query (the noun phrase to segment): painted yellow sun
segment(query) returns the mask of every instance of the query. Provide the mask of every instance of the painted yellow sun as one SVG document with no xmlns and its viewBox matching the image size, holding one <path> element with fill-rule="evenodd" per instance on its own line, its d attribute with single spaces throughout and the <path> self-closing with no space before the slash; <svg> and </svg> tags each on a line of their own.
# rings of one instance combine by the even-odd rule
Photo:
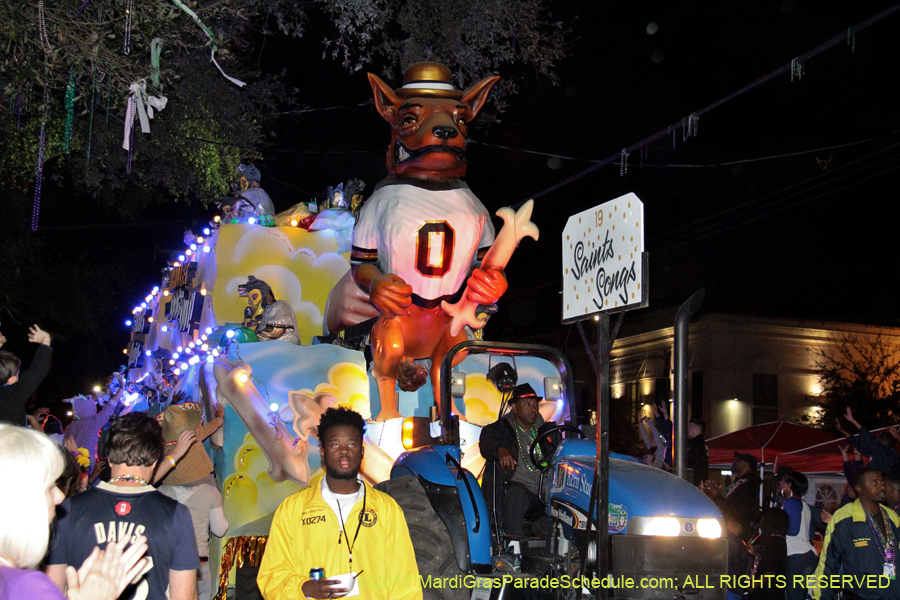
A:
<svg viewBox="0 0 900 600">
<path fill-rule="evenodd" d="M 465 411 L 467 420 L 473 424 L 484 425 L 496 421 L 498 417 L 497 413 L 500 407 L 501 395 L 493 383 L 489 382 L 483 374 L 469 374 L 466 378 Z"/>
<path fill-rule="evenodd" d="M 369 381 L 365 370 L 360 366 L 350 363 L 339 363 L 330 368 L 328 375 L 328 381 L 318 384 L 314 390 L 297 390 L 312 397 L 320 393 L 330 393 L 335 399 L 334 406 L 343 406 L 351 408 L 362 415 L 366 419 L 371 418 L 371 413 L 369 397 Z"/>
</svg>

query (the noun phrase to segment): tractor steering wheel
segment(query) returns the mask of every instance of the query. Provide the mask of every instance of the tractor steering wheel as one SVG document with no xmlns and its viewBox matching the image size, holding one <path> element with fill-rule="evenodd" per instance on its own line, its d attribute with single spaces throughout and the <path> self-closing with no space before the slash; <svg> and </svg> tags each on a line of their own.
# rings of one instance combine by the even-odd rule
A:
<svg viewBox="0 0 900 600">
<path fill-rule="evenodd" d="M 536 457 L 536 450 L 542 443 L 548 446 L 554 443 L 552 434 L 562 431 L 572 432 L 583 439 L 584 435 L 580 429 L 572 425 L 556 425 L 543 432 L 533 440 L 528 450 L 528 456 L 533 464 L 542 470 L 548 467 L 550 457 L 548 452 L 544 452 L 543 460 L 539 462 Z"/>
</svg>

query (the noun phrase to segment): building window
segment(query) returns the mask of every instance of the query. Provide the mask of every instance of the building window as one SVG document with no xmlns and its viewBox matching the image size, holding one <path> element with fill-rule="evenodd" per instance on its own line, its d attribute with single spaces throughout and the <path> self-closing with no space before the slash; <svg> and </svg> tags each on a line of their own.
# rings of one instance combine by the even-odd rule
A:
<svg viewBox="0 0 900 600">
<path fill-rule="evenodd" d="M 703 371 L 698 371 L 691 373 L 691 405 L 690 418 L 703 419 Z"/>
<path fill-rule="evenodd" d="M 753 398 L 752 419 L 753 425 L 761 424 L 778 420 L 778 409 L 777 378 L 777 374 L 761 374 L 755 373 L 753 376 Z"/>
</svg>

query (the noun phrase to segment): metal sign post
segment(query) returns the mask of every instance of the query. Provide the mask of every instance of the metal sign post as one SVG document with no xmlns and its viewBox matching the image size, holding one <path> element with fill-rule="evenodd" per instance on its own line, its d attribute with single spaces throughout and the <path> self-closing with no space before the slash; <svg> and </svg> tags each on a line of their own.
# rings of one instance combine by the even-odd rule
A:
<svg viewBox="0 0 900 600">
<path fill-rule="evenodd" d="M 596 538 L 589 541 L 582 565 L 587 565 L 591 546 L 595 544 L 596 574 L 601 578 L 609 577 L 609 427 L 610 385 L 609 356 L 625 310 L 644 307 L 648 305 L 647 276 L 647 256 L 644 250 L 643 202 L 631 193 L 570 217 L 563 232 L 563 324 L 575 322 L 596 373 L 596 410 L 597 442 L 595 468 L 588 519 L 590 524 L 596 506 Z M 595 355 L 581 322 L 590 318 L 596 321 L 597 350 Z M 594 587 L 594 595 L 599 600 L 607 598 L 607 585 Z M 615 328 L 611 333 L 609 313 L 619 312 Z"/>
<path fill-rule="evenodd" d="M 597 458 L 595 462 L 595 475 L 597 498 L 597 557 L 598 571 L 601 577 L 609 576 L 608 510 L 609 506 L 609 409 L 610 399 L 609 362 L 608 358 L 610 346 L 609 315 L 604 313 L 597 322 L 597 358 L 607 356 L 598 367 L 596 375 L 597 389 Z M 596 591 L 596 599 L 601 600 L 607 597 L 607 586 L 600 586 Z"/>
</svg>

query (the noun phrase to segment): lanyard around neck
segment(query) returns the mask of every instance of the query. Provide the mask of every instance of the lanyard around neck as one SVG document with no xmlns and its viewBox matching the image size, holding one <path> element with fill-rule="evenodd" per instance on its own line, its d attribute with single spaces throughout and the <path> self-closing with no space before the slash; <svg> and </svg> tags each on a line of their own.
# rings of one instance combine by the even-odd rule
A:
<svg viewBox="0 0 900 600">
<path fill-rule="evenodd" d="M 352 551 L 361 527 L 366 507 L 367 492 L 365 487 L 365 483 L 359 482 L 363 490 L 363 505 L 358 517 L 358 524 L 351 543 L 349 534 L 346 534 L 345 522 L 342 513 L 340 502 L 335 496 L 335 500 L 338 508 L 338 513 L 341 524 L 341 530 L 339 533 L 338 544 L 341 544 L 342 534 L 348 548 L 349 564 L 349 571 L 353 572 L 352 563 Z M 328 488 L 330 493 L 334 496 L 336 495 Z"/>
<path fill-rule="evenodd" d="M 894 538 L 890 520 L 884 508 L 879 505 L 879 511 L 885 531 L 883 535 L 875 520 L 875 516 L 870 513 L 863 507 L 868 524 L 873 534 L 877 547 L 885 562 L 889 562 L 893 563 L 894 557 Z"/>
</svg>

